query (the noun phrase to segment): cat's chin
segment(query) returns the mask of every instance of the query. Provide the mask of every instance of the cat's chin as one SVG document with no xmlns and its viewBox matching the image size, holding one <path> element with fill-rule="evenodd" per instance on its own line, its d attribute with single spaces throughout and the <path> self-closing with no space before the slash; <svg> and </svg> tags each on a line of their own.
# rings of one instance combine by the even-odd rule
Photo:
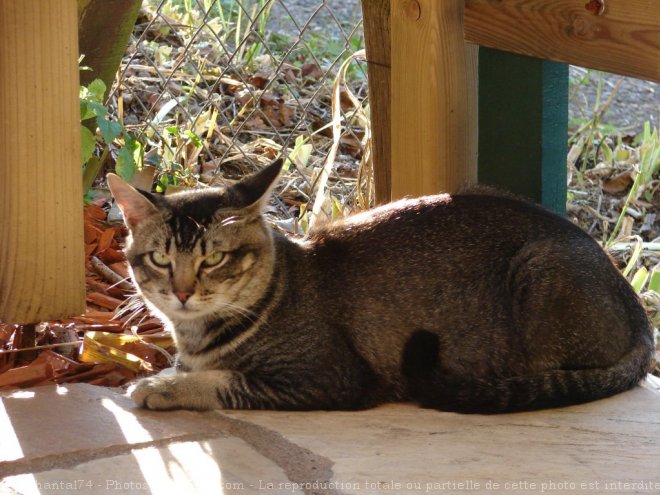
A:
<svg viewBox="0 0 660 495">
<path fill-rule="evenodd" d="M 207 312 L 196 308 L 181 307 L 174 309 L 170 309 L 165 313 L 169 319 L 174 320 L 191 320 L 196 319 L 203 318 Z"/>
</svg>

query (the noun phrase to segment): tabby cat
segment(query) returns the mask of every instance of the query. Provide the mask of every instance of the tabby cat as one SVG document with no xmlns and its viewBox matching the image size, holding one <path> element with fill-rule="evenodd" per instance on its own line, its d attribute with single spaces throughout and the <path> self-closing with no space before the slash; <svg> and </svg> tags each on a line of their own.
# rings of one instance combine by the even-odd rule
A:
<svg viewBox="0 0 660 495">
<path fill-rule="evenodd" d="M 141 379 L 132 392 L 133 401 L 148 409 L 359 409 L 390 401 L 414 400 L 423 406 L 458 412 L 494 413 L 573 404 L 603 398 L 630 389 L 643 379 L 653 363 L 654 349 L 652 327 L 636 295 L 596 242 L 568 220 L 521 200 L 498 194 L 467 193 L 400 200 L 334 223 L 299 241 L 272 231 L 261 213 L 283 163 L 279 160 L 227 189 L 208 189 L 163 196 L 137 191 L 113 174 L 107 180 L 130 231 L 126 251 L 134 281 L 149 308 L 172 330 L 178 350 L 177 374 Z"/>
</svg>

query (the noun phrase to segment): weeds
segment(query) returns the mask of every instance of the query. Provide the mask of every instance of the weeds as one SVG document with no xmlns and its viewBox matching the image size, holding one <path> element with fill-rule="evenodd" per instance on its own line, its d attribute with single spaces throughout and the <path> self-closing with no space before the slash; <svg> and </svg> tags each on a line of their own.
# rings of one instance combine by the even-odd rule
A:
<svg viewBox="0 0 660 495">
<path fill-rule="evenodd" d="M 608 248 L 613 244 L 620 232 L 622 224 L 632 202 L 638 200 L 642 192 L 646 197 L 646 201 L 652 201 L 652 191 L 650 185 L 657 189 L 657 185 L 654 186 L 652 182 L 654 175 L 657 175 L 660 167 L 660 141 L 658 137 L 658 129 L 650 130 L 650 123 L 646 121 L 641 144 L 639 148 L 639 161 L 638 170 L 635 171 L 635 177 L 618 219 L 605 246 Z"/>
<path fill-rule="evenodd" d="M 103 100 L 106 89 L 105 84 L 100 79 L 96 79 L 87 86 L 80 86 L 81 149 L 81 154 L 83 165 L 83 191 L 86 195 L 93 184 L 114 144 L 118 145 L 118 150 L 115 162 L 115 169 L 118 174 L 127 180 L 131 178 L 137 169 L 141 167 L 142 157 L 142 145 L 132 134 L 128 132 L 120 122 L 114 121 L 109 118 L 107 108 L 103 105 Z M 98 158 L 94 153 L 100 144 L 102 150 Z M 90 127 L 98 131 L 93 133 Z"/>
<path fill-rule="evenodd" d="M 338 68 L 354 48 L 360 48 L 363 42 L 360 29 L 354 25 L 342 40 L 315 33 L 311 21 L 304 24 L 304 32 L 285 35 L 274 33 L 269 26 L 275 2 L 271 0 L 145 0 L 143 15 L 135 30 L 137 40 L 124 61 L 121 78 L 110 100 L 110 108 L 124 109 L 123 124 L 140 142 L 142 163 L 158 168 L 154 177 L 156 190 L 163 191 L 181 186 L 196 187 L 229 181 L 248 173 L 280 154 L 284 156 L 286 184 L 279 193 L 285 200 L 277 205 L 279 216 L 297 221 L 306 212 L 312 213 L 312 202 L 320 192 L 328 196 L 321 206 L 327 216 L 344 214 L 357 205 L 362 207 L 371 200 L 366 184 L 371 176 L 360 163 L 368 154 L 365 148 L 368 132 L 365 118 L 357 118 L 355 113 L 366 95 L 366 65 L 353 63 Z M 342 71 L 340 98 L 340 141 L 333 135 L 332 91 L 328 82 Z M 324 160 L 333 145 L 333 138 L 338 148 L 329 170 L 323 167 Z"/>
<path fill-rule="evenodd" d="M 573 220 L 595 237 L 602 239 L 602 245 L 617 261 L 622 271 L 642 300 L 656 328 L 660 325 L 660 234 L 657 221 L 658 194 L 660 190 L 659 170 L 660 164 L 660 142 L 657 131 L 647 122 L 642 133 L 635 137 L 625 136 L 626 129 L 620 129 L 604 123 L 604 119 L 614 100 L 624 80 L 619 79 L 612 88 L 612 93 L 605 99 L 603 95 L 604 75 L 598 72 L 595 84 L 595 100 L 587 118 L 575 118 L 569 123 L 573 131 L 569 138 L 568 168 L 570 181 L 569 185 L 568 210 Z M 586 83 L 594 74 L 591 70 L 572 80 L 571 99 L 583 92 Z"/>
</svg>

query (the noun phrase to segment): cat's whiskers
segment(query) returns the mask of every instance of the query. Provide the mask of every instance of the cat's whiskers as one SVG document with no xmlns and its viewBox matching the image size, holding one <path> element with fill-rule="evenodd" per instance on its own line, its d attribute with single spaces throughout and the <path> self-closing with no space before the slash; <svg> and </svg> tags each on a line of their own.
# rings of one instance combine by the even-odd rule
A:
<svg viewBox="0 0 660 495">
<path fill-rule="evenodd" d="M 221 306 L 217 310 L 212 313 L 216 316 L 228 316 L 232 317 L 237 315 L 245 318 L 249 320 L 254 324 L 263 322 L 263 318 L 250 310 L 241 306 L 232 303 L 226 302 L 221 302 Z"/>
</svg>

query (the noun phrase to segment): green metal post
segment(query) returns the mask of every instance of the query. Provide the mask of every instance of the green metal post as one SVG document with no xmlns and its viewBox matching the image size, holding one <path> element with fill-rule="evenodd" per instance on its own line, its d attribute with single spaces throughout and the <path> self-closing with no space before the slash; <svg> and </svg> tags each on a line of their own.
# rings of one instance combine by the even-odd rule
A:
<svg viewBox="0 0 660 495">
<path fill-rule="evenodd" d="M 503 52 L 486 48 L 480 48 L 479 59 L 479 150 L 478 179 L 480 183 L 496 186 L 531 199 L 554 211 L 564 214 L 566 199 L 566 166 L 568 111 L 568 65 Z"/>
</svg>

